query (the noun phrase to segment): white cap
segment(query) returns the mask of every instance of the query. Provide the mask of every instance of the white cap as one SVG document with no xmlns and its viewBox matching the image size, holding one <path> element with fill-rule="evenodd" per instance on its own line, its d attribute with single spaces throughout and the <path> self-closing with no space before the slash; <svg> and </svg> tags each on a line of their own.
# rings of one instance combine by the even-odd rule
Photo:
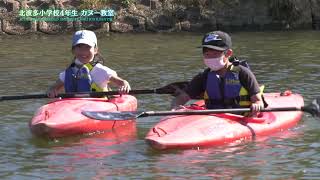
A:
<svg viewBox="0 0 320 180">
<path fill-rule="evenodd" d="M 73 35 L 73 39 L 72 46 L 74 46 L 78 44 L 86 44 L 92 47 L 97 46 L 97 39 L 95 33 L 93 31 L 85 30 L 81 30 L 74 33 L 76 34 Z"/>
</svg>

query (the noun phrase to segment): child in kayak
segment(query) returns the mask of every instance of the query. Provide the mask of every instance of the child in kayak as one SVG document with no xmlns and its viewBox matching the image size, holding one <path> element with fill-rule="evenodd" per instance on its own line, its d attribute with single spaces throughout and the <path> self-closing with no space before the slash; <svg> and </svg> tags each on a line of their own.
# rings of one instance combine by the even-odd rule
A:
<svg viewBox="0 0 320 180">
<path fill-rule="evenodd" d="M 73 36 L 72 47 L 72 52 L 75 56 L 74 60 L 68 68 L 64 71 L 60 73 L 59 78 L 49 89 L 47 93 L 49 97 L 53 97 L 57 96 L 58 92 L 64 88 L 66 92 L 79 92 L 102 91 L 107 91 L 109 82 L 119 87 L 119 94 L 127 93 L 131 90 L 129 83 L 125 80 L 119 77 L 115 71 L 101 64 L 102 57 L 98 54 L 98 48 L 96 35 L 93 31 L 85 30 L 81 30 L 76 32 Z"/>
<path fill-rule="evenodd" d="M 254 114 L 264 108 L 264 105 L 259 85 L 253 73 L 248 68 L 241 65 L 235 65 L 228 60 L 232 56 L 233 52 L 231 48 L 232 45 L 231 38 L 227 33 L 220 31 L 215 31 L 206 34 L 202 40 L 203 61 L 207 68 L 207 69 L 195 76 L 184 90 L 177 89 L 177 96 L 172 103 L 172 108 L 175 109 L 184 104 L 191 99 L 196 99 L 201 96 L 205 100 L 206 108 L 211 109 L 229 108 L 250 107 Z"/>
</svg>

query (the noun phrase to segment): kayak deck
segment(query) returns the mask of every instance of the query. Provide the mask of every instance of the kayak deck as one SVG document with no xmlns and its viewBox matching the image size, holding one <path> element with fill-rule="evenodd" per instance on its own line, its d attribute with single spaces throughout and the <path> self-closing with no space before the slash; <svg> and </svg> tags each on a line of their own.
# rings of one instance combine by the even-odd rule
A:
<svg viewBox="0 0 320 180">
<path fill-rule="evenodd" d="M 149 131 L 145 139 L 150 146 L 156 149 L 174 149 L 198 147 L 215 146 L 248 139 L 253 139 L 251 137 L 267 135 L 287 129 L 296 125 L 302 116 L 302 111 L 286 111 L 284 112 L 262 112 L 255 118 L 251 118 L 233 114 L 228 114 L 194 115 L 187 116 L 183 115 L 166 117 Z M 303 99 L 300 95 L 296 94 L 280 95 L 280 93 L 265 93 L 264 97 L 270 108 L 283 107 L 300 107 L 304 105 Z"/>
<path fill-rule="evenodd" d="M 135 120 L 131 120 L 115 121 L 112 120 L 108 121 L 102 121 L 91 119 L 81 114 L 81 112 L 89 110 L 94 111 L 135 111 L 137 108 L 137 101 L 134 96 L 126 95 L 122 95 L 109 100 L 102 98 L 72 98 L 57 100 L 47 104 L 39 108 L 32 119 L 29 123 L 29 126 L 32 133 L 37 136 L 43 136 L 52 138 L 59 137 L 67 136 L 76 134 L 80 134 L 89 133 L 97 131 L 106 131 L 110 130 L 129 124 L 135 125 Z"/>
</svg>

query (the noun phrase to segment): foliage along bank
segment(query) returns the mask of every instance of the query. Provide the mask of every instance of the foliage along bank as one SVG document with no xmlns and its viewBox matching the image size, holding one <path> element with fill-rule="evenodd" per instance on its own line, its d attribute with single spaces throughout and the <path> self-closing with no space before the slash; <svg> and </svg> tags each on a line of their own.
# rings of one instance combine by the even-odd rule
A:
<svg viewBox="0 0 320 180">
<path fill-rule="evenodd" d="M 320 0 L 266 0 L 262 1 L 250 0 L 143 0 L 42 0 L 4 0 L 0 2 L 0 34 L 13 34 L 42 33 L 51 34 L 77 30 L 78 29 L 90 29 L 98 31 L 107 32 L 177 32 L 181 31 L 198 32 L 202 32 L 219 29 L 228 31 L 239 30 L 260 30 L 309 29 L 320 30 Z M 99 11 L 104 9 L 113 10 L 115 14 L 109 22 L 103 21 L 91 21 L 84 19 L 75 19 L 58 21 L 38 19 L 31 21 L 21 20 L 22 11 L 33 10 L 39 11 L 48 10 L 61 10 L 65 18 L 67 11 L 76 10 L 80 13 L 85 10 Z M 96 14 L 88 16 L 94 18 L 98 18 L 102 16 Z"/>
</svg>

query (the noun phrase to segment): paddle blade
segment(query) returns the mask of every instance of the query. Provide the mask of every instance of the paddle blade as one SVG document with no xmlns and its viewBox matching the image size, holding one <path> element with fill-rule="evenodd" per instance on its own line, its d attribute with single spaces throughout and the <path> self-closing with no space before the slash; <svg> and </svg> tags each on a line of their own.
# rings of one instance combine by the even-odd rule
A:
<svg viewBox="0 0 320 180">
<path fill-rule="evenodd" d="M 173 94 L 175 93 L 177 89 L 184 90 L 187 86 L 189 82 L 187 81 L 183 81 L 185 82 L 175 82 L 160 88 L 156 89 L 156 93 L 159 94 Z"/>
<path fill-rule="evenodd" d="M 307 112 L 311 114 L 313 116 L 320 117 L 320 98 L 318 98 L 314 100 L 313 99 L 312 103 L 311 103 L 307 106 L 303 107 L 302 110 Z"/>
<path fill-rule="evenodd" d="M 139 116 L 140 113 L 139 112 L 129 111 L 115 112 L 91 111 L 83 111 L 82 114 L 90 118 L 98 120 L 111 121 L 132 120 L 135 119 Z"/>
</svg>

